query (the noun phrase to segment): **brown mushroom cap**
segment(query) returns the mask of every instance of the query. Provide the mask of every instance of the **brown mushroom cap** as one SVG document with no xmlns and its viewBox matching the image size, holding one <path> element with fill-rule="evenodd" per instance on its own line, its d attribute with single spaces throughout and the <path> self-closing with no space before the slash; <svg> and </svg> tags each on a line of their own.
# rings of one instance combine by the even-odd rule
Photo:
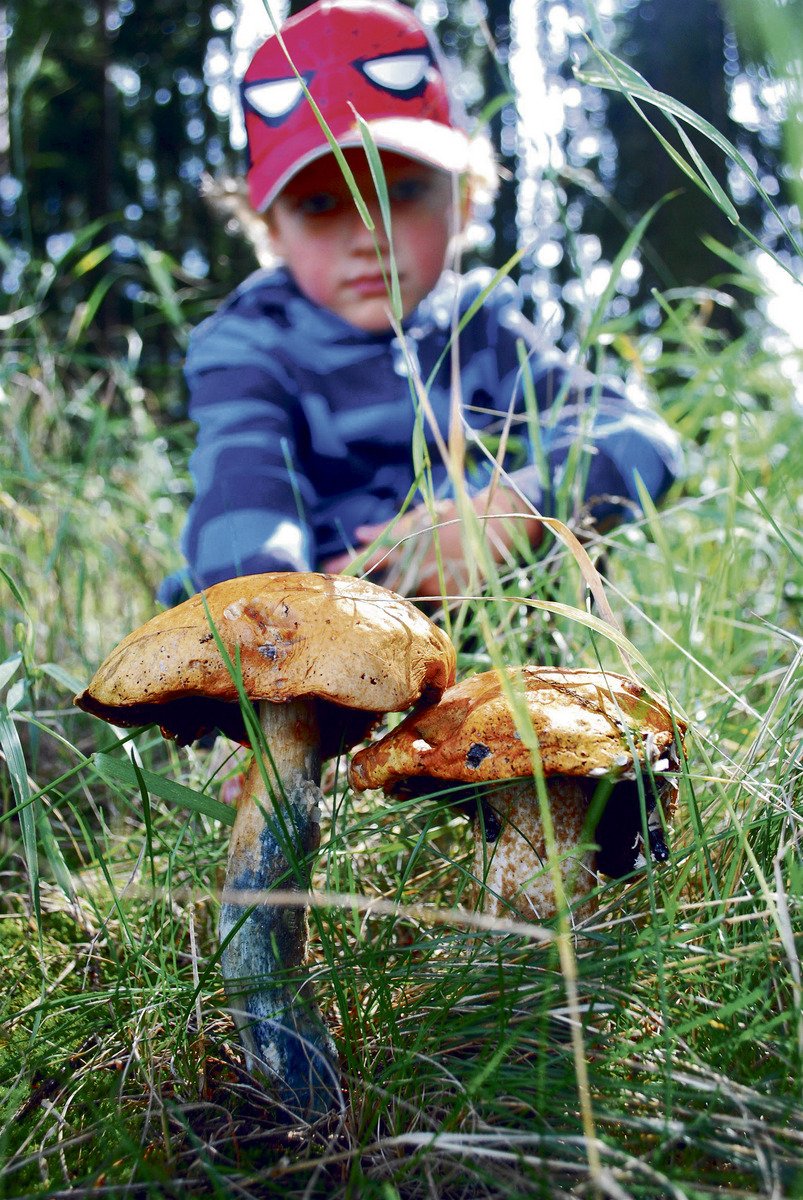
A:
<svg viewBox="0 0 803 1200">
<path fill-rule="evenodd" d="M 244 688 L 251 700 L 279 703 L 304 696 L 318 700 L 324 758 L 359 740 L 380 713 L 405 710 L 422 698 L 435 700 L 455 677 L 455 651 L 447 636 L 410 602 L 372 583 L 338 575 L 286 572 L 240 577 L 217 584 L 176 607 L 163 612 L 126 637 L 108 657 L 75 703 L 86 711 L 121 727 L 158 723 L 165 735 L 186 744 L 213 727 L 240 741 L 247 740 L 235 684 L 210 628 L 211 619 L 233 663 L 239 658 Z M 357 710 L 352 718 L 341 709 Z"/>
<path fill-rule="evenodd" d="M 620 777 L 634 771 L 632 744 L 640 760 L 658 768 L 662 758 L 675 765 L 673 722 L 666 708 L 634 681 L 616 673 L 541 667 L 526 667 L 506 672 L 512 687 L 522 693 L 538 740 L 545 775 L 593 777 L 613 773 Z M 417 776 L 457 782 L 487 782 L 533 775 L 533 758 L 518 733 L 499 672 L 477 674 L 447 689 L 438 703 L 412 713 L 393 732 L 354 755 L 349 777 L 355 789 L 382 788 L 389 790 L 402 781 Z M 678 722 L 681 737 L 686 728 Z"/>
</svg>

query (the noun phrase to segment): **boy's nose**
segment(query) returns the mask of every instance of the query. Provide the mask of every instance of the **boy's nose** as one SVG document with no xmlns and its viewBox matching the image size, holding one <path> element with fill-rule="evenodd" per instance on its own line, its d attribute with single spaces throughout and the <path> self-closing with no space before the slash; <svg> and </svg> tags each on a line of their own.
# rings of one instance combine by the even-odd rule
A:
<svg viewBox="0 0 803 1200">
<path fill-rule="evenodd" d="M 363 194 L 367 210 L 374 225 L 374 230 L 368 228 L 355 206 L 355 221 L 353 235 L 353 241 L 356 247 L 368 249 L 373 253 L 377 244 L 383 253 L 388 250 L 389 244 L 378 200 L 374 196 L 373 201 Z"/>
</svg>

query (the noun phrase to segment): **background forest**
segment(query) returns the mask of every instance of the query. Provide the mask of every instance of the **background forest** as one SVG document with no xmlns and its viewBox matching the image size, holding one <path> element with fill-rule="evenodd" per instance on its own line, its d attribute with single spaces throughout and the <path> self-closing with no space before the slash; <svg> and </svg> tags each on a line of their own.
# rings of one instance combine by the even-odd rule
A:
<svg viewBox="0 0 803 1200">
<path fill-rule="evenodd" d="M 465 915 L 470 856 L 464 820 L 442 805 L 359 801 L 332 769 L 316 884 L 340 899 L 314 913 L 313 946 L 321 998 L 340 1050 L 350 1103 L 338 1121 L 312 1130 L 289 1125 L 245 1072 L 221 985 L 215 933 L 230 814 L 217 800 L 228 765 L 198 746 L 178 751 L 151 729 L 127 735 L 78 714 L 71 701 L 112 645 L 154 613 L 157 581 L 180 563 L 177 541 L 189 495 L 182 359 L 189 331 L 257 262 L 224 181 L 243 169 L 242 129 L 231 99 L 253 40 L 270 28 L 259 3 L 188 0 L 0 0 L 0 1196 L 12 1198 L 92 1194 L 123 1196 L 563 1197 L 803 1196 L 801 833 L 803 407 L 803 8 L 799 0 L 422 1 L 419 10 L 444 43 L 466 109 L 489 127 L 505 177 L 496 204 L 478 213 L 474 257 L 497 267 L 508 261 L 531 315 L 562 350 L 647 389 L 684 441 L 687 473 L 660 509 L 588 543 L 623 635 L 589 619 L 586 585 L 567 547 L 555 540 L 454 613 L 461 674 L 486 669 L 499 647 L 529 661 L 621 669 L 617 642 L 691 722 L 670 864 L 599 885 L 598 907 L 574 940 L 556 925 L 549 942 L 503 931 L 477 940 Z"/>
</svg>

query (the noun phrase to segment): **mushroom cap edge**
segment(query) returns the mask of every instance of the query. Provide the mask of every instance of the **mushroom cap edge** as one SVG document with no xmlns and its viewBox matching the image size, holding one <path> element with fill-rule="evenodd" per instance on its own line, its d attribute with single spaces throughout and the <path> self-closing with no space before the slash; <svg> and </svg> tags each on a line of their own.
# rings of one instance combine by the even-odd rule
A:
<svg viewBox="0 0 803 1200">
<path fill-rule="evenodd" d="M 675 726 L 682 742 L 686 726 L 637 682 L 615 672 L 529 666 L 505 671 L 513 687 L 520 686 L 538 741 L 544 774 L 591 777 L 613 774 L 625 777 L 634 773 L 633 748 L 639 761 L 658 769 L 677 765 Z M 417 709 L 386 736 L 358 751 L 352 758 L 348 774 L 354 789 L 380 788 L 390 790 L 414 776 L 458 783 L 482 783 L 533 775 L 533 760 L 529 749 L 519 735 L 498 671 L 489 671 L 467 678 L 447 689 L 436 703 Z"/>
<path fill-rule="evenodd" d="M 251 700 L 278 703 L 304 695 L 318 702 L 327 756 L 360 740 L 381 712 L 406 710 L 419 701 L 436 699 L 454 679 L 455 651 L 447 635 L 407 600 L 375 584 L 355 578 L 317 573 L 276 572 L 235 578 L 214 585 L 172 609 L 165 610 L 125 637 L 103 662 L 86 689 L 74 699 L 79 708 L 121 727 L 158 723 L 165 735 L 186 744 L 213 727 L 240 741 L 246 740 L 235 681 L 218 648 L 210 620 L 233 663 L 239 658 L 244 688 Z"/>
</svg>

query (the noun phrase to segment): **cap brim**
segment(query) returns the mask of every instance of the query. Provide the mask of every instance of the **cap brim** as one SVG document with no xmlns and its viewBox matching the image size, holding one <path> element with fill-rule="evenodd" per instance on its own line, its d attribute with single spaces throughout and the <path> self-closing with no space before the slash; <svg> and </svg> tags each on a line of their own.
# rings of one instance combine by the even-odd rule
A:
<svg viewBox="0 0 803 1200">
<path fill-rule="evenodd" d="M 462 130 L 433 121 L 399 118 L 385 118 L 365 123 L 375 145 L 381 150 L 397 153 L 450 173 L 462 173 L 469 169 L 471 156 L 469 136 Z M 333 151 L 322 129 L 320 144 L 294 153 L 292 143 L 284 143 L 281 157 L 287 165 L 282 169 L 275 156 L 261 169 L 255 166 L 249 173 L 249 189 L 253 206 L 259 212 L 266 211 L 293 177 L 312 162 Z M 340 149 L 359 148 L 365 145 L 359 126 L 352 125 L 349 129 L 332 135 Z"/>
</svg>

